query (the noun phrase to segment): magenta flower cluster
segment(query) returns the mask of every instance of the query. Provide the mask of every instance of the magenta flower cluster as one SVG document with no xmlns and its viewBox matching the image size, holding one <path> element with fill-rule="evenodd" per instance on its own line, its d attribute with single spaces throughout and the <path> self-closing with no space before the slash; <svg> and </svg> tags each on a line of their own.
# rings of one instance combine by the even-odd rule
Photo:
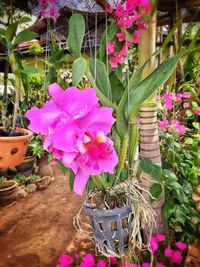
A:
<svg viewBox="0 0 200 267">
<path fill-rule="evenodd" d="M 46 102 L 42 108 L 32 107 L 26 114 L 27 118 L 30 120 L 29 129 L 36 133 L 44 136 L 44 148 L 53 154 L 55 158 L 61 161 L 64 165 L 72 170 L 75 173 L 74 188 L 75 193 L 82 195 L 88 180 L 91 175 L 98 175 L 104 172 L 114 173 L 114 168 L 118 162 L 118 158 L 113 146 L 111 139 L 107 136 L 110 132 L 112 126 L 115 121 L 112 115 L 112 108 L 100 107 L 98 98 L 97 98 L 95 89 L 91 88 L 87 88 L 84 90 L 80 90 L 75 87 L 71 87 L 64 91 L 58 84 L 54 83 L 49 86 L 49 93 L 51 97 L 51 100 Z"/>
<path fill-rule="evenodd" d="M 151 6 L 149 0 L 127 0 L 125 4 L 119 3 L 115 10 L 111 7 L 107 8 L 107 12 L 111 14 L 116 18 L 117 24 L 120 30 L 116 35 L 118 41 L 122 44 L 122 48 L 120 51 L 116 51 L 116 46 L 115 42 L 107 42 L 107 53 L 110 57 L 109 61 L 112 68 L 117 68 L 119 64 L 125 63 L 125 58 L 127 55 L 128 50 L 132 44 L 138 44 L 141 33 L 141 30 L 146 30 L 147 26 L 146 22 L 142 20 L 145 13 L 151 12 Z M 133 27 L 137 29 L 135 29 L 132 37 L 127 38 L 125 33 L 125 29 L 129 29 Z"/>
<path fill-rule="evenodd" d="M 41 8 L 40 15 L 42 18 L 53 19 L 55 21 L 57 20 L 59 16 L 59 12 L 57 7 L 56 6 L 56 0 L 38 0 L 38 2 Z"/>
<path fill-rule="evenodd" d="M 174 108 L 174 104 L 175 102 L 180 103 L 184 100 L 182 99 L 188 99 L 190 98 L 190 94 L 189 92 L 186 92 L 182 93 L 167 93 L 163 94 L 164 106 L 167 110 L 172 110 Z M 187 102 L 185 102 L 185 107 L 189 107 L 189 103 Z"/>
</svg>

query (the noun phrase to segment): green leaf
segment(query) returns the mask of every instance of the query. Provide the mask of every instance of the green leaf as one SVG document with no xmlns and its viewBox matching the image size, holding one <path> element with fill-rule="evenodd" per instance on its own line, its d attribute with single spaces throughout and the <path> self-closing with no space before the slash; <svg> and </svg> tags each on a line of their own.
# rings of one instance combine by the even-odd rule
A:
<svg viewBox="0 0 200 267">
<path fill-rule="evenodd" d="M 84 57 L 79 57 L 81 58 L 76 59 L 73 64 L 72 67 L 72 82 L 74 86 L 77 86 L 81 80 L 83 75 L 85 74 L 87 67 L 87 63 L 86 59 L 82 58 Z"/>
<path fill-rule="evenodd" d="M 157 183 L 156 183 L 152 185 L 150 189 L 150 192 L 153 198 L 153 201 L 157 199 L 158 199 L 162 192 L 163 191 L 162 188 L 161 184 Z"/>
<path fill-rule="evenodd" d="M 67 166 L 66 168 L 65 165 L 63 165 L 59 160 L 58 163 L 58 164 L 63 174 L 66 174 L 68 170 Z"/>
<path fill-rule="evenodd" d="M 22 16 L 24 17 L 21 17 L 18 23 L 21 24 L 27 23 L 32 21 L 31 17 L 26 16 Z"/>
<path fill-rule="evenodd" d="M 174 57 L 166 60 L 162 63 L 146 78 L 137 85 L 133 87 L 130 87 L 129 104 L 127 100 L 127 102 L 125 106 L 125 112 L 126 118 L 129 118 L 130 114 L 132 110 L 137 108 L 142 104 L 160 87 L 170 76 L 175 68 L 180 57 L 180 55 L 177 55 Z"/>
<path fill-rule="evenodd" d="M 37 68 L 33 66 L 27 66 L 21 70 L 20 71 L 21 73 L 30 74 L 38 73 L 38 68 Z"/>
<path fill-rule="evenodd" d="M 184 225 L 188 215 L 188 212 L 187 207 L 186 209 L 184 205 L 175 205 L 174 208 L 174 214 L 177 219 L 177 221 L 178 221 L 182 224 Z"/>
<path fill-rule="evenodd" d="M 163 170 L 163 175 L 165 178 L 166 183 L 170 185 L 171 184 L 174 182 L 178 181 L 178 179 L 176 175 L 170 170 L 166 169 Z"/>
<path fill-rule="evenodd" d="M 6 32 L 5 29 L 1 28 L 0 29 L 0 35 L 1 37 L 5 37 Z"/>
<path fill-rule="evenodd" d="M 70 19 L 69 22 L 69 27 L 68 44 L 69 48 L 76 57 L 80 57 L 81 53 L 81 49 L 85 32 L 85 21 L 83 16 L 79 14 L 73 14 Z"/>
<path fill-rule="evenodd" d="M 71 169 L 70 168 L 69 178 L 69 182 L 70 190 L 73 191 L 74 181 L 75 175 Z"/>
<path fill-rule="evenodd" d="M 19 34 L 18 33 L 14 41 L 14 45 L 20 44 L 21 43 L 30 41 L 38 37 L 38 35 L 34 32 L 26 30 L 21 31 Z"/>
<path fill-rule="evenodd" d="M 195 129 L 199 130 L 200 128 L 200 123 L 196 122 L 192 122 L 192 126 L 193 125 Z"/>
<path fill-rule="evenodd" d="M 106 68 L 104 64 L 104 63 L 97 59 L 91 59 L 87 62 L 89 62 L 90 71 L 91 71 L 93 77 L 96 81 L 96 84 L 99 89 L 103 94 L 105 96 L 109 99 L 112 99 L 111 92 L 111 87 L 109 79 Z"/>
<path fill-rule="evenodd" d="M 169 219 L 173 213 L 174 211 L 174 202 L 173 204 L 170 200 L 166 200 L 166 201 L 162 208 L 162 212 L 166 220 L 170 220 Z"/>
<path fill-rule="evenodd" d="M 149 159 L 146 158 L 141 160 L 139 166 L 143 171 L 151 176 L 155 181 L 159 182 L 161 181 L 162 171 L 161 167 L 158 165 L 154 165 L 150 159 Z"/>
<path fill-rule="evenodd" d="M 14 24 L 10 24 L 7 28 L 6 33 L 6 39 L 8 43 L 11 43 L 13 39 L 16 35 L 17 30 L 18 26 L 18 23 L 12 23 Z"/>
</svg>

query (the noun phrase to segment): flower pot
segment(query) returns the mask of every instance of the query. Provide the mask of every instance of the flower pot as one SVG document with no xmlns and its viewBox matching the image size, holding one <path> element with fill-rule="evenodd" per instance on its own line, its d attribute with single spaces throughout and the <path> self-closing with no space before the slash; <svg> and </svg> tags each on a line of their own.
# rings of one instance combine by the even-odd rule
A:
<svg viewBox="0 0 200 267">
<path fill-rule="evenodd" d="M 0 183 L 0 205 L 5 206 L 3 205 L 7 205 L 9 204 L 15 199 L 16 195 L 17 182 L 13 180 L 8 180 L 10 181 L 6 181 L 2 183 Z"/>
<path fill-rule="evenodd" d="M 94 210 L 86 206 L 85 207 L 85 213 L 89 216 L 91 223 L 96 244 L 97 249 L 102 253 L 107 254 L 112 254 L 112 252 L 123 255 L 128 248 L 129 235 L 129 231 L 131 222 L 130 223 L 131 206 L 127 205 L 127 206 L 119 208 L 115 208 L 112 210 Z"/>
<path fill-rule="evenodd" d="M 15 168 L 19 171 L 19 172 L 27 174 L 32 173 L 32 171 L 35 161 L 35 157 L 33 156 L 29 156 L 25 157 L 21 164 Z"/>
<path fill-rule="evenodd" d="M 25 156 L 28 146 L 29 139 L 33 136 L 32 132 L 28 130 L 20 128 L 16 129 L 17 134 L 18 133 L 22 133 L 24 135 L 20 136 L 12 136 L 0 137 L 0 168 L 16 167 L 17 166 L 21 164 Z"/>
</svg>

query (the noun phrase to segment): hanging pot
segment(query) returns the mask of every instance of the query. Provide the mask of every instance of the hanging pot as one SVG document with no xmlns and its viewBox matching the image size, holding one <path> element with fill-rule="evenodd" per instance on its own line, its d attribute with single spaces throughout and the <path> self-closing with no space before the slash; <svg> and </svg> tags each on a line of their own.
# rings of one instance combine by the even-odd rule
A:
<svg viewBox="0 0 200 267">
<path fill-rule="evenodd" d="M 10 204 L 13 200 L 14 201 L 16 194 L 17 182 L 13 180 L 8 180 L 10 181 L 7 181 L 0 183 L 0 205 L 2 206 Z"/>
<path fill-rule="evenodd" d="M 102 253 L 107 254 L 111 254 L 113 253 L 123 255 L 128 248 L 130 226 L 131 222 L 130 218 L 131 212 L 131 207 L 132 206 L 128 205 L 120 208 L 115 208 L 112 210 L 99 210 L 90 208 L 85 205 L 85 213 L 89 216 L 91 223 L 96 244 L 97 249 Z"/>
<path fill-rule="evenodd" d="M 6 136 L 4 137 L 0 136 L 0 168 L 4 168 L 13 167 L 17 166 L 21 164 L 24 158 L 27 151 L 29 139 L 33 136 L 32 132 L 26 129 L 20 128 L 19 128 L 15 130 L 15 132 L 23 134 L 19 136 Z"/>
</svg>

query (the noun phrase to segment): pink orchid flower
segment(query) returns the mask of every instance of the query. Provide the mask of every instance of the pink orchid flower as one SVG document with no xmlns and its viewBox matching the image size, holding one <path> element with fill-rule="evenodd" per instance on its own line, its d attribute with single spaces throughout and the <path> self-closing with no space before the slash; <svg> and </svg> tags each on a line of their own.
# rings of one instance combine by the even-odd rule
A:
<svg viewBox="0 0 200 267">
<path fill-rule="evenodd" d="M 70 267 L 73 261 L 73 258 L 72 257 L 68 255 L 62 254 L 59 258 L 59 267 Z"/>
<path fill-rule="evenodd" d="M 98 261 L 96 266 L 99 267 L 107 267 L 106 262 L 104 260 L 100 260 Z"/>
<path fill-rule="evenodd" d="M 158 249 L 158 243 L 156 238 L 154 237 L 152 237 L 150 241 L 150 245 L 153 253 L 155 253 Z"/>
<path fill-rule="evenodd" d="M 165 235 L 160 233 L 157 233 L 155 237 L 158 242 L 161 242 L 165 240 Z M 167 120 L 166 119 L 166 121 L 167 121 Z"/>
<path fill-rule="evenodd" d="M 95 89 L 91 88 L 87 88 L 83 90 L 73 87 L 63 90 L 59 85 L 55 83 L 49 86 L 49 93 L 51 97 L 51 100 L 46 102 L 42 108 L 40 109 L 36 107 L 31 108 L 26 114 L 30 121 L 29 129 L 45 136 L 44 147 L 48 151 L 53 153 L 55 158 L 58 158 L 67 167 L 73 170 L 75 175 L 74 186 L 75 193 L 82 195 L 85 187 L 90 175 L 99 175 L 102 171 L 112 173 L 114 172 L 114 168 L 118 162 L 118 158 L 113 146 L 113 142 L 106 136 L 110 131 L 112 126 L 115 121 L 112 115 L 112 109 L 100 107 L 98 103 L 99 100 L 96 95 Z"/>
<path fill-rule="evenodd" d="M 182 261 L 183 258 L 181 252 L 177 250 L 178 251 L 173 251 L 173 253 L 171 257 L 170 256 L 171 263 L 175 263 L 180 265 Z"/>
<path fill-rule="evenodd" d="M 169 247 L 165 248 L 164 253 L 165 257 L 171 257 L 173 254 L 173 250 L 168 246 Z"/>
<path fill-rule="evenodd" d="M 110 55 L 114 53 L 115 49 L 115 43 L 113 42 L 114 43 L 108 42 L 106 46 L 106 50 L 108 55 Z"/>
<path fill-rule="evenodd" d="M 85 254 L 87 255 L 83 256 L 82 261 L 79 267 L 94 267 L 95 265 L 95 260 L 92 254 Z"/>
</svg>

